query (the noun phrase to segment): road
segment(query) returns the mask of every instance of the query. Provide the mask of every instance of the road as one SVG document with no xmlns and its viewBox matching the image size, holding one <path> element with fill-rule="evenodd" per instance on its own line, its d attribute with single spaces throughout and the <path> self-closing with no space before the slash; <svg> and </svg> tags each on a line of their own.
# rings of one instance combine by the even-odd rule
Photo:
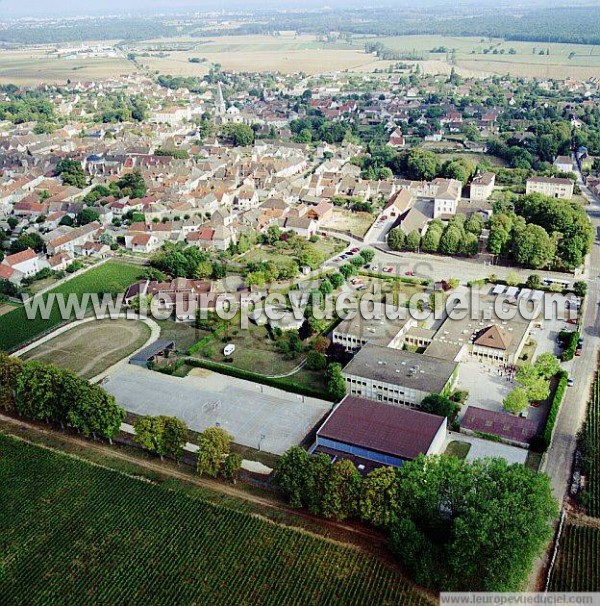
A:
<svg viewBox="0 0 600 606">
<path fill-rule="evenodd" d="M 586 298 L 581 332 L 585 339 L 582 356 L 574 359 L 572 375 L 576 378 L 576 385 L 568 390 L 557 419 L 553 441 L 546 458 L 543 470 L 550 476 L 555 497 L 561 502 L 569 483 L 574 452 L 576 447 L 576 437 L 585 416 L 592 381 L 597 368 L 597 358 L 600 341 L 600 324 L 598 316 L 598 306 L 600 302 L 600 242 L 597 235 L 592 250 L 586 260 L 584 276 L 588 284 L 588 294 Z M 586 209 L 597 234 L 600 233 L 600 204 L 580 179 L 579 186 L 583 194 L 590 203 Z"/>
</svg>

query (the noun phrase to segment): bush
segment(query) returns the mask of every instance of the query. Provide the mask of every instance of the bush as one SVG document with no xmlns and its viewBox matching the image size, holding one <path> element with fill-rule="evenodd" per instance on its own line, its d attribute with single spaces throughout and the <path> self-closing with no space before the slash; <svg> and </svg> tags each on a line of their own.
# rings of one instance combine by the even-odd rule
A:
<svg viewBox="0 0 600 606">
<path fill-rule="evenodd" d="M 577 331 L 571 333 L 566 333 L 567 335 L 568 343 L 561 356 L 561 359 L 563 362 L 573 360 L 574 356 L 577 349 L 578 341 L 581 334 Z M 562 333 L 558 336 L 560 337 L 565 334 Z"/>
</svg>

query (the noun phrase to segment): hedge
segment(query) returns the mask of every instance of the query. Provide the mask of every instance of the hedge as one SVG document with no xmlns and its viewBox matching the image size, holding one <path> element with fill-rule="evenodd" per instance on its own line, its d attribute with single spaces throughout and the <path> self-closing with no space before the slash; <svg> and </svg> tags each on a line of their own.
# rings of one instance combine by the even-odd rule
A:
<svg viewBox="0 0 600 606">
<path fill-rule="evenodd" d="M 231 366 L 211 361 L 195 359 L 196 358 L 186 358 L 185 363 L 190 366 L 199 368 L 203 368 L 227 375 L 280 389 L 309 397 L 331 399 L 330 394 L 325 390 L 321 390 L 300 384 L 287 378 L 273 378 Z"/>
<path fill-rule="evenodd" d="M 570 340 L 568 346 L 564 350 L 561 356 L 561 361 L 569 361 L 573 359 L 577 348 L 580 335 L 579 331 L 574 331 L 576 332 L 570 333 Z"/>
<path fill-rule="evenodd" d="M 364 270 L 361 270 L 357 273 L 360 275 L 381 279 L 389 281 L 397 281 L 408 284 L 419 286 L 428 286 L 431 284 L 431 280 L 400 276 L 383 273 Z"/>
<path fill-rule="evenodd" d="M 560 407 L 564 398 L 565 392 L 567 388 L 568 377 L 568 373 L 564 370 L 557 373 L 558 383 L 552 400 L 545 427 L 534 439 L 531 444 L 534 449 L 544 453 L 550 445 L 554 428 Z"/>
</svg>

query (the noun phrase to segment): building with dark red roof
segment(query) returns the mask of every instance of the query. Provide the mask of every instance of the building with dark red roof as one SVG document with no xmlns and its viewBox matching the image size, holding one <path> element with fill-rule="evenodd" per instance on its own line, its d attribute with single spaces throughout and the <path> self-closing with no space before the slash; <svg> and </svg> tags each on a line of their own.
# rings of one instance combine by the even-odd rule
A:
<svg viewBox="0 0 600 606">
<path fill-rule="evenodd" d="M 500 412 L 488 410 L 472 406 L 468 406 L 461 424 L 461 432 L 468 434 L 487 434 L 496 436 L 511 444 L 524 447 L 528 447 L 534 436 L 538 433 L 539 425 L 533 420 L 513 415 L 506 412 Z"/>
<path fill-rule="evenodd" d="M 358 397 L 346 396 L 333 411 L 317 432 L 315 451 L 350 459 L 368 469 L 384 465 L 401 466 L 405 461 L 414 459 L 420 454 L 436 454 L 441 452 L 446 438 L 447 430 L 446 418 L 399 406 L 395 406 Z"/>
</svg>

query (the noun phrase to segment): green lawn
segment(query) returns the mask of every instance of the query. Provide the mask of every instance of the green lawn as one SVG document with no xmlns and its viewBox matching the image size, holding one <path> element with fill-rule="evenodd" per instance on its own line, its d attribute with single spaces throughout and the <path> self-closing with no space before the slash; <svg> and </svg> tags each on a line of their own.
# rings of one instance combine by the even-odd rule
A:
<svg viewBox="0 0 600 606">
<path fill-rule="evenodd" d="M 170 489 L 0 435 L 0 533 L 3 542 L 0 557 L 0 594 L 3 602 L 12 606 L 114 604 L 242 604 L 303 605 L 336 604 L 376 606 L 430 603 L 393 568 L 365 552 L 223 506 L 216 506 L 170 485 Z"/>
<path fill-rule="evenodd" d="M 455 457 L 459 459 L 465 459 L 471 447 L 471 443 L 463 442 L 458 440 L 454 440 L 449 443 L 444 454 L 450 455 Z"/>
<path fill-rule="evenodd" d="M 114 295 L 121 293 L 131 284 L 136 281 L 142 272 L 142 268 L 119 261 L 110 261 L 102 265 L 70 280 L 61 284 L 42 296 L 47 301 L 50 294 L 62 295 L 90 293 L 106 293 Z M 38 316 L 29 320 L 24 307 L 20 307 L 0 317 L 0 350 L 11 350 L 22 344 L 32 340 L 41 334 L 57 326 L 67 319 L 62 318 L 58 307 L 55 303 L 47 320 Z"/>
</svg>

